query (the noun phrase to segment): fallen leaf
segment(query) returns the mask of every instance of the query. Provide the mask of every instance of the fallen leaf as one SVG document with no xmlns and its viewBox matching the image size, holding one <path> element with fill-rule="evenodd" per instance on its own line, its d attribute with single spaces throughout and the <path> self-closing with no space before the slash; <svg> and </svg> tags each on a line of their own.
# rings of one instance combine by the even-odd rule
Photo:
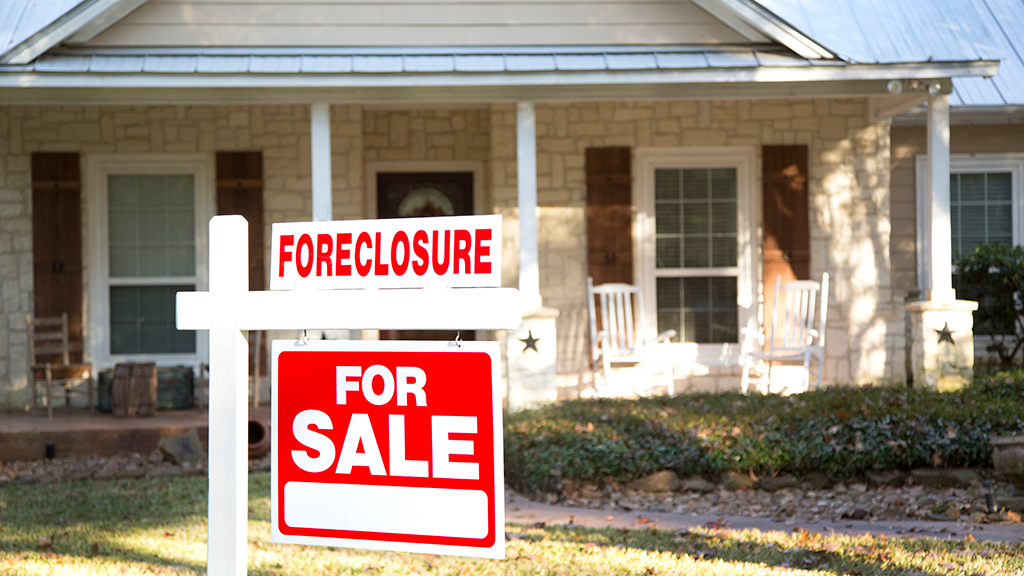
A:
<svg viewBox="0 0 1024 576">
<path fill-rule="evenodd" d="M 165 538 L 168 538 L 173 536 L 173 533 L 165 532 L 164 535 Z"/>
<path fill-rule="evenodd" d="M 42 550 L 50 548 L 53 544 L 53 537 L 41 536 L 38 540 L 36 548 L 38 550 Z"/>
<path fill-rule="evenodd" d="M 964 543 L 971 542 L 977 542 L 977 538 L 971 534 L 966 534 L 963 539 Z"/>
<path fill-rule="evenodd" d="M 645 517 L 638 517 L 637 523 L 644 524 L 645 524 L 649 522 L 649 519 Z"/>
<path fill-rule="evenodd" d="M 93 543 L 90 547 L 90 554 L 94 555 L 98 554 L 99 550 L 99 548 L 98 544 Z"/>
</svg>

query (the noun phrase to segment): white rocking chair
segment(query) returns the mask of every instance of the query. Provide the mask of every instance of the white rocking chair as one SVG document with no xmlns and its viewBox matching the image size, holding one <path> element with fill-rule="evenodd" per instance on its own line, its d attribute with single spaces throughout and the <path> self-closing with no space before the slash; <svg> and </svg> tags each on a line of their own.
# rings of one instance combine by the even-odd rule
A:
<svg viewBox="0 0 1024 576">
<path fill-rule="evenodd" d="M 802 280 L 781 284 L 781 277 L 776 276 L 775 297 L 771 314 L 765 313 L 772 320 L 770 334 L 766 335 L 763 329 L 756 331 L 744 329 L 745 337 L 740 359 L 742 370 L 741 388 L 745 395 L 748 390 L 750 375 L 756 364 L 760 364 L 761 392 L 771 393 L 771 369 L 773 364 L 802 364 L 803 372 L 802 381 L 798 390 L 791 385 L 787 391 L 800 392 L 808 390 L 810 385 L 811 365 L 815 365 L 816 388 L 820 388 L 824 353 L 829 281 L 829 275 L 824 272 L 821 283 L 811 280 Z M 814 329 L 817 301 L 820 306 L 817 315 L 818 327 Z M 755 340 L 760 344 L 755 350 Z"/>
<path fill-rule="evenodd" d="M 611 373 L 613 364 L 627 364 L 646 368 L 650 366 L 664 371 L 664 380 L 669 396 L 674 395 L 673 367 L 670 361 L 652 359 L 645 346 L 654 342 L 666 342 L 677 333 L 673 330 L 662 332 L 652 339 L 644 341 L 643 303 L 641 293 L 636 286 L 622 283 L 608 283 L 595 287 L 592 278 L 587 278 L 589 321 L 589 331 L 594 373 L 596 377 L 600 365 L 603 382 L 596 392 L 602 396 L 613 396 L 634 393 L 641 396 L 650 396 L 653 381 L 646 373 L 633 383 L 612 385 Z M 599 300 L 601 330 L 598 330 L 596 300 Z"/>
</svg>

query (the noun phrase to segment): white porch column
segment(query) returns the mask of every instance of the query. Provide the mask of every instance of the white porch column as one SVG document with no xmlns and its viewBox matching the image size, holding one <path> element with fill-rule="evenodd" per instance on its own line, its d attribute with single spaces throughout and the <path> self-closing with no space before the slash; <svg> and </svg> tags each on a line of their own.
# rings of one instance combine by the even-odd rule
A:
<svg viewBox="0 0 1024 576">
<path fill-rule="evenodd" d="M 527 101 L 517 103 L 517 174 L 520 242 L 519 257 L 519 288 L 524 301 L 524 309 L 528 310 L 541 307 L 539 287 L 539 264 L 537 234 L 537 186 L 536 163 L 536 132 L 534 102 Z"/>
<path fill-rule="evenodd" d="M 930 227 L 930 236 L 927 248 L 929 255 L 928 285 L 924 294 L 927 301 L 946 302 L 955 300 L 955 292 L 952 287 L 950 203 L 950 152 L 949 103 L 947 94 L 937 94 L 929 97 L 928 108 L 927 129 L 928 181 L 927 185 L 929 206 L 928 215 Z"/>
<path fill-rule="evenodd" d="M 539 269 L 537 207 L 536 130 L 534 102 L 526 101 L 517 103 L 517 169 L 519 224 L 519 286 L 523 307 L 523 321 L 519 328 L 506 333 L 505 357 L 508 377 L 507 408 L 514 410 L 556 401 L 558 397 L 556 366 L 556 321 L 559 310 L 543 307 L 539 287 Z"/>
<path fill-rule="evenodd" d="M 312 186 L 312 221 L 329 221 L 333 220 L 332 209 L 332 184 L 331 161 L 330 120 L 330 108 L 328 103 L 313 103 L 311 107 L 311 142 Z"/>
<path fill-rule="evenodd" d="M 924 291 L 923 300 L 906 304 L 907 320 L 910 324 L 911 372 L 909 376 L 915 385 L 944 391 L 959 389 L 972 379 L 974 359 L 973 332 L 973 311 L 977 309 L 977 302 L 957 300 L 952 284 L 949 103 L 947 94 L 937 93 L 929 97 L 927 127 L 927 170 L 925 234 L 925 245 L 917 247 L 925 259 L 925 277 L 920 279 Z"/>
</svg>

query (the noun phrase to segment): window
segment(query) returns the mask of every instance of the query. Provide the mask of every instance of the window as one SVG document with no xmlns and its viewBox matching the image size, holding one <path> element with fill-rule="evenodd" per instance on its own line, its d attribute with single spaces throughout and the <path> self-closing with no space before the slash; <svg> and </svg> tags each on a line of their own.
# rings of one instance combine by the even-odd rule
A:
<svg viewBox="0 0 1024 576">
<path fill-rule="evenodd" d="M 655 168 L 655 198 L 657 327 L 659 332 L 671 329 L 677 332 L 675 341 L 705 343 L 738 341 L 738 325 L 735 270 L 737 263 L 737 196 L 735 168 Z M 726 276 L 706 276 L 708 269 L 716 269 Z"/>
<path fill-rule="evenodd" d="M 90 324 L 95 334 L 90 334 L 90 347 L 95 363 L 104 364 L 135 358 L 143 358 L 160 362 L 180 362 L 205 355 L 205 340 L 195 331 L 178 331 L 175 327 L 175 295 L 178 291 L 206 290 L 206 227 L 212 212 L 212 161 L 205 156 L 136 155 L 88 157 L 89 183 L 90 268 Z"/>
<path fill-rule="evenodd" d="M 752 197 L 751 168 L 754 162 L 754 150 L 746 148 L 697 149 L 641 149 L 637 149 L 638 201 L 637 233 L 646 309 L 647 325 L 660 331 L 675 330 L 677 334 L 673 341 L 681 344 L 704 346 L 707 353 L 713 353 L 707 346 L 739 343 L 739 328 L 753 319 L 755 275 L 752 241 L 753 235 L 750 204 Z"/>
<path fill-rule="evenodd" d="M 950 155 L 950 211 L 951 255 L 954 263 L 960 256 L 972 253 L 977 245 L 991 242 L 1021 244 L 1023 239 L 1021 233 L 1022 212 L 1021 179 L 1024 174 L 1024 155 Z M 920 247 L 926 247 L 930 235 L 926 216 L 927 172 L 927 156 L 918 156 L 916 182 L 917 186 L 918 224 L 917 238 L 919 283 L 926 290 L 928 253 Z M 981 306 L 993 306 L 998 304 L 960 284 L 954 266 L 952 283 L 960 298 L 978 300 Z M 993 334 L 992 328 L 977 324 L 974 331 L 976 335 Z"/>
</svg>

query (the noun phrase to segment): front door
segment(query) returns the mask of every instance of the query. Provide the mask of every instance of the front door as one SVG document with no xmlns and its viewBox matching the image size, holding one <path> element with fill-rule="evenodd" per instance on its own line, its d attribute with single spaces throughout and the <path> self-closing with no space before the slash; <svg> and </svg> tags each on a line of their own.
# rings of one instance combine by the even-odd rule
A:
<svg viewBox="0 0 1024 576">
<path fill-rule="evenodd" d="M 377 208 L 378 218 L 394 218 L 473 215 L 473 173 L 377 173 Z M 453 340 L 457 332 L 449 330 L 380 330 L 381 340 Z M 464 340 L 475 340 L 475 332 L 471 330 L 462 330 L 460 336 Z"/>
</svg>

